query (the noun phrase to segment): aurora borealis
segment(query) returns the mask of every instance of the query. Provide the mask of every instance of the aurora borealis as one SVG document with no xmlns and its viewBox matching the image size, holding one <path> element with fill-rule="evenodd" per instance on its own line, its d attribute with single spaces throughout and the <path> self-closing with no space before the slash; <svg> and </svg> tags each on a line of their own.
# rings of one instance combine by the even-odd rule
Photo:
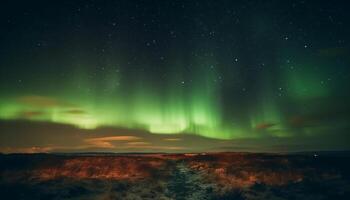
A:
<svg viewBox="0 0 350 200">
<path fill-rule="evenodd" d="M 142 133 L 144 139 L 128 141 L 132 147 L 140 145 L 139 151 L 164 150 L 172 139 L 177 142 L 177 136 L 188 137 L 193 141 L 183 142 L 187 151 L 198 149 L 195 136 L 208 140 L 199 150 L 208 150 L 250 144 L 245 150 L 269 149 L 274 140 L 282 140 L 286 150 L 325 149 L 348 149 L 350 109 L 349 80 L 349 17 L 346 6 L 341 6 L 325 1 L 269 1 L 264 3 L 257 1 L 114 1 L 102 2 L 90 1 L 64 1 L 49 3 L 44 1 L 24 2 L 19 5 L 10 1 L 4 3 L 1 14 L 0 97 L 1 141 L 0 150 L 12 152 L 17 149 L 55 147 L 52 151 L 71 150 L 75 146 L 85 146 L 84 141 L 99 141 L 97 148 L 116 147 L 112 143 L 125 134 L 122 130 L 133 136 L 133 131 Z M 47 127 L 69 127 L 73 133 L 69 136 L 54 135 Z M 69 145 L 55 143 L 57 137 L 68 138 L 74 134 L 77 139 Z M 19 138 L 40 134 L 40 139 L 31 139 L 28 143 L 16 141 L 16 133 Z M 104 128 L 117 130 L 97 135 Z M 167 137 L 168 141 L 155 141 L 154 137 Z M 20 126 L 36 127 L 25 132 Z M 94 139 L 107 137 L 107 142 L 103 139 Z M 210 146 L 211 142 L 219 145 Z"/>
</svg>

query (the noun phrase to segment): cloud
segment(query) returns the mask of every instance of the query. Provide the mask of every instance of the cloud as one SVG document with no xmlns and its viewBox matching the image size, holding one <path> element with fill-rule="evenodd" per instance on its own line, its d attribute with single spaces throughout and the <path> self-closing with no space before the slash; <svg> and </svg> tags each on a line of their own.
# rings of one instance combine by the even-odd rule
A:
<svg viewBox="0 0 350 200">
<path fill-rule="evenodd" d="M 186 147 L 178 146 L 173 146 L 153 145 L 152 143 L 148 142 L 140 141 L 136 141 L 143 139 L 143 138 L 135 136 L 129 136 L 123 135 L 125 136 L 116 136 L 102 137 L 85 139 L 85 142 L 89 144 L 85 146 L 82 146 L 82 148 L 89 148 L 94 147 L 121 150 L 121 149 L 125 149 L 133 151 L 133 149 L 140 149 L 145 150 L 143 149 L 154 150 L 183 150 L 187 149 Z M 115 141 L 120 142 L 127 141 L 129 141 L 125 143 L 120 143 L 117 145 L 111 143 Z"/>
<path fill-rule="evenodd" d="M 294 116 L 290 118 L 289 121 L 290 126 L 295 128 L 302 127 L 306 127 L 311 125 L 309 124 L 313 121 L 311 120 L 307 117 L 303 116 Z"/>
<path fill-rule="evenodd" d="M 85 110 L 81 109 L 71 109 L 69 110 L 63 111 L 64 114 L 80 115 L 88 114 L 87 113 Z"/>
<path fill-rule="evenodd" d="M 134 149 L 141 149 L 158 150 L 184 150 L 188 149 L 187 147 L 179 146 L 165 146 L 149 145 L 128 145 L 124 147 L 121 148 Z"/>
<path fill-rule="evenodd" d="M 131 141 L 143 139 L 140 137 L 126 135 L 123 135 L 125 136 L 115 136 L 103 137 L 91 138 L 85 139 L 85 142 L 94 147 L 107 148 L 114 148 L 117 147 L 110 142 L 114 141 Z"/>
<path fill-rule="evenodd" d="M 55 98 L 50 97 L 33 95 L 28 95 L 30 96 L 23 96 L 18 98 L 17 101 L 24 104 L 31 106 L 40 107 L 73 107 L 74 105 L 67 102 L 62 101 Z"/>
<path fill-rule="evenodd" d="M 53 148 L 51 147 L 46 147 L 32 146 L 34 147 L 17 148 L 10 147 L 4 148 L 0 148 L 0 151 L 3 153 L 47 153 L 53 150 Z"/>
<path fill-rule="evenodd" d="M 180 141 L 183 139 L 179 138 L 165 138 L 162 140 L 167 141 Z"/>
<path fill-rule="evenodd" d="M 294 144 L 299 144 L 308 149 L 318 149 L 319 146 L 323 149 L 349 149 L 349 142 L 348 126 L 332 131 L 334 129 L 318 129 L 318 135 L 295 135 L 281 138 L 271 135 L 254 139 L 243 138 L 239 139 L 223 140 L 203 137 L 198 135 L 188 134 L 176 134 L 172 135 L 164 134 L 152 134 L 146 131 L 116 127 L 99 127 L 95 129 L 80 129 L 72 125 L 38 121 L 20 120 L 0 120 L 0 152 L 6 153 L 31 152 L 118 152 L 122 153 L 133 152 L 190 152 L 217 151 L 296 151 Z M 275 147 L 276 144 L 282 145 Z"/>
<path fill-rule="evenodd" d="M 31 119 L 29 118 L 39 117 L 45 115 L 45 112 L 39 111 L 23 111 L 19 113 L 18 116 L 20 118 L 26 118 Z"/>
<path fill-rule="evenodd" d="M 256 128 L 258 130 L 263 130 L 267 129 L 276 125 L 275 123 L 263 123 L 256 125 L 255 129 Z"/>
<path fill-rule="evenodd" d="M 129 142 L 125 144 L 130 145 L 132 146 L 135 145 L 149 145 L 152 143 L 146 142 Z"/>
</svg>

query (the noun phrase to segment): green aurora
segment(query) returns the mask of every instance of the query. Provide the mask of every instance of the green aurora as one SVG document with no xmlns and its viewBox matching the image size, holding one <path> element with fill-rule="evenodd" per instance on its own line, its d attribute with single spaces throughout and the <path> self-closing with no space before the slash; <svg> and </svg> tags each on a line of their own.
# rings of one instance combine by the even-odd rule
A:
<svg viewBox="0 0 350 200">
<path fill-rule="evenodd" d="M 260 100 L 252 108 L 246 109 L 245 113 L 232 113 L 233 119 L 240 117 L 245 117 L 249 119 L 250 123 L 239 124 L 239 120 L 228 123 L 225 119 L 221 97 L 220 82 L 215 77 L 221 76 L 207 64 L 197 65 L 194 75 L 195 79 L 185 79 L 180 73 L 173 73 L 162 83 L 162 87 L 157 86 L 152 80 L 139 78 L 131 85 L 123 82 L 122 71 L 107 71 L 101 75 L 106 76 L 104 84 L 98 83 L 94 84 L 81 74 L 86 74 L 86 72 L 79 72 L 74 81 L 63 83 L 65 88 L 72 88 L 66 85 L 79 85 L 76 90 L 68 89 L 69 93 L 65 94 L 37 94 L 2 96 L 0 103 L 0 118 L 10 120 L 21 119 L 53 122 L 73 125 L 83 129 L 94 129 L 100 126 L 111 126 L 145 130 L 152 133 L 163 134 L 188 133 L 196 134 L 211 138 L 228 139 L 251 137 L 261 137 L 261 131 L 265 131 L 274 136 L 283 137 L 293 135 L 294 130 L 290 128 L 292 118 L 301 113 L 284 113 L 280 102 L 284 99 L 290 100 L 291 106 L 306 103 L 308 99 L 327 97 L 331 88 L 319 84 L 322 78 L 309 76 L 304 69 L 288 71 L 284 77 L 286 87 L 278 88 L 277 91 L 283 93 L 284 97 L 276 98 L 276 94 L 270 89 L 269 80 L 262 80 L 260 94 L 256 97 Z M 126 87 L 118 87 L 122 85 L 129 85 Z M 312 113 L 314 108 L 310 107 Z"/>
<path fill-rule="evenodd" d="M 254 146 L 269 146 L 273 138 L 291 141 L 296 149 L 304 145 L 297 143 L 305 140 L 319 147 L 318 139 L 322 140 L 325 150 L 331 137 L 346 142 L 350 123 L 349 66 L 349 29 L 347 11 L 327 2 L 318 3 L 293 1 L 289 3 L 278 1 L 261 2 L 231 1 L 163 1 L 157 5 L 140 1 L 130 1 L 103 3 L 79 1 L 66 3 L 28 2 L 19 5 L 8 2 L 7 9 L 1 12 L 4 31 L 1 32 L 0 75 L 0 122 L 4 127 L 11 126 L 11 130 L 0 134 L 3 139 L 0 150 L 18 145 L 12 135 L 20 132 L 10 123 L 18 123 L 21 129 L 27 123 L 44 127 L 48 124 L 73 128 L 72 132 L 92 133 L 81 136 L 79 143 L 86 145 L 85 139 L 107 127 L 116 130 L 140 131 L 149 135 L 143 138 L 160 137 L 175 137 L 180 135 L 202 138 L 218 142 L 239 141 L 245 139 L 256 141 Z M 57 136 L 48 134 L 42 140 L 17 147 L 29 147 L 37 145 L 51 145 L 46 140 Z M 32 135 L 50 132 L 47 128 L 37 128 L 21 134 Z M 159 139 L 161 144 L 169 144 Z"/>
</svg>

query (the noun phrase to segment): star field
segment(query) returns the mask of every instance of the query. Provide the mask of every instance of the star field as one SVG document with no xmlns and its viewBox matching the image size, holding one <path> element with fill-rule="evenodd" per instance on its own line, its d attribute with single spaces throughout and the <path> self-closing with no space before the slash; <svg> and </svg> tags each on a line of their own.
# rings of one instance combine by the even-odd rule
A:
<svg viewBox="0 0 350 200">
<path fill-rule="evenodd" d="M 71 125 L 82 130 L 94 130 L 100 127 L 110 127 L 145 131 L 151 134 L 180 134 L 197 135 L 214 139 L 232 140 L 237 139 L 288 138 L 292 140 L 317 137 L 327 138 L 332 134 L 338 139 L 348 138 L 350 112 L 348 88 L 350 76 L 349 65 L 349 4 L 345 1 L 334 2 L 324 1 L 224 1 L 103 1 L 88 0 L 51 2 L 41 1 L 16 3 L 6 0 L 1 9 L 0 100 L 0 120 L 38 122 Z"/>
</svg>

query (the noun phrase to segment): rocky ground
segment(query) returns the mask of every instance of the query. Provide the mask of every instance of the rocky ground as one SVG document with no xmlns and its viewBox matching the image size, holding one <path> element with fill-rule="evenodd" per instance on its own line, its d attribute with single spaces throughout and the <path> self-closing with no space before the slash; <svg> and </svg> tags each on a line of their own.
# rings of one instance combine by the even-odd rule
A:
<svg viewBox="0 0 350 200">
<path fill-rule="evenodd" d="M 273 199 L 350 199 L 350 185 L 349 160 L 347 155 L 338 156 L 330 155 L 325 156 L 303 155 L 248 154 L 237 153 L 219 153 L 215 154 L 187 154 L 117 155 L 55 155 L 43 154 L 21 155 L 0 155 L 0 196 L 6 199 L 67 199 L 71 200 L 90 199 L 110 200 L 115 199 L 138 200 L 136 199 L 217 200 L 234 199 L 238 200 Z"/>
</svg>

